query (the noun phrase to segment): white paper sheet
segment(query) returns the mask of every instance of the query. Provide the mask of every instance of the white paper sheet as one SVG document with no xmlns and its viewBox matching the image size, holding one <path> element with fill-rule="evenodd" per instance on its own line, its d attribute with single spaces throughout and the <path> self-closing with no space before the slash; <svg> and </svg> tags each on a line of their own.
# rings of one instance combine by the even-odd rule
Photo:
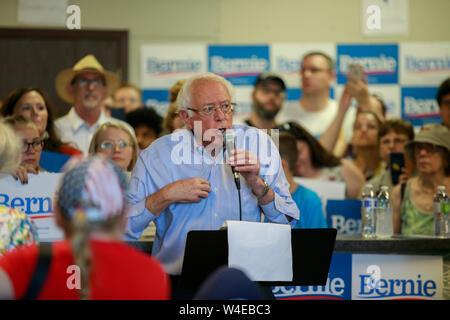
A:
<svg viewBox="0 0 450 320">
<path fill-rule="evenodd" d="M 68 5 L 68 0 L 18 0 L 18 19 L 19 23 L 28 24 L 40 24 L 45 25 L 64 26 L 66 21 L 66 9 Z"/>
<path fill-rule="evenodd" d="M 409 31 L 409 0 L 361 0 L 361 20 L 362 34 L 366 36 L 381 36 L 404 35 L 408 35 Z"/>
<path fill-rule="evenodd" d="M 345 191 L 346 187 L 344 182 L 332 181 L 326 181 L 315 179 L 296 177 L 294 177 L 294 181 L 299 184 L 316 192 L 321 200 L 322 204 L 323 211 L 326 215 L 326 204 L 329 199 L 337 200 L 341 200 L 345 199 Z"/>
<path fill-rule="evenodd" d="M 292 265 L 291 229 L 290 225 L 236 221 L 227 221 L 228 229 L 228 244 L 229 248 L 228 263 L 229 267 L 237 268 L 243 271 L 252 281 L 292 281 L 293 276 Z"/>
<path fill-rule="evenodd" d="M 20 181 L 16 180 L 10 175 L 4 174 L 0 175 L 0 204 L 10 207 L 14 207 L 28 215 L 36 225 L 39 238 L 39 241 L 44 242 L 54 241 L 63 239 L 64 235 L 62 229 L 57 226 L 53 212 L 53 207 L 54 195 L 57 190 L 60 178 L 62 177 L 62 173 L 54 173 L 42 172 L 37 175 L 33 174 L 28 175 L 28 184 L 22 185 Z"/>
</svg>

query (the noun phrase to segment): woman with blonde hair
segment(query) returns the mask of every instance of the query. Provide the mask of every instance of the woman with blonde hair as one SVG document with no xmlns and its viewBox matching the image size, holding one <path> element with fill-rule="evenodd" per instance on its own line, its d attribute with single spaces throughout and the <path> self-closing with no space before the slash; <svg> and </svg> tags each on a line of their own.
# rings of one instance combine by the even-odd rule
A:
<svg viewBox="0 0 450 320">
<path fill-rule="evenodd" d="M 163 120 L 163 135 L 171 133 L 177 129 L 184 127 L 184 123 L 178 114 L 178 106 L 176 102 L 177 97 L 180 90 L 181 90 L 182 85 L 188 80 L 180 80 L 175 83 L 171 88 L 169 94 L 170 104 L 166 115 Z"/>
<path fill-rule="evenodd" d="M 83 299 L 119 300 L 130 299 L 168 299 L 170 295 L 170 281 L 159 262 L 148 255 L 129 246 L 121 241 L 127 213 L 126 195 L 127 187 L 125 172 L 112 162 L 103 158 L 95 157 L 85 160 L 75 157 L 67 163 L 68 170 L 62 177 L 54 203 L 54 210 L 57 223 L 61 226 L 65 234 L 65 240 L 47 245 L 49 264 L 46 271 L 47 277 L 39 277 L 38 288 L 35 298 L 40 299 L 66 299 L 70 300 Z M 22 299 L 30 284 L 43 246 L 32 245 L 20 248 L 0 258 L 0 299 Z"/>
<path fill-rule="evenodd" d="M 29 174 L 39 174 L 39 172 L 46 171 L 41 168 L 39 164 L 44 144 L 44 140 L 42 138 L 36 125 L 30 120 L 20 115 L 15 115 L 6 118 L 5 123 L 9 124 L 22 140 L 22 143 L 18 144 L 22 147 L 21 152 L 21 159 L 18 167 L 13 174 L 13 176 L 16 180 L 19 179 L 22 184 L 27 184 L 29 179 Z"/>
<path fill-rule="evenodd" d="M 38 236 L 36 227 L 30 218 L 24 213 L 16 209 L 5 206 L 0 203 L 0 256 L 21 246 L 38 242 Z M 13 131 L 11 127 L 2 121 L 0 121 L 0 174 L 11 174 L 15 172 L 21 161 L 22 142 L 19 136 Z"/>
<path fill-rule="evenodd" d="M 139 147 L 136 138 L 127 127 L 120 123 L 116 122 L 106 122 L 97 129 L 92 137 L 89 149 L 89 155 L 96 155 L 100 154 L 113 161 L 121 168 L 125 171 L 130 172 L 133 170 L 138 158 Z"/>
</svg>

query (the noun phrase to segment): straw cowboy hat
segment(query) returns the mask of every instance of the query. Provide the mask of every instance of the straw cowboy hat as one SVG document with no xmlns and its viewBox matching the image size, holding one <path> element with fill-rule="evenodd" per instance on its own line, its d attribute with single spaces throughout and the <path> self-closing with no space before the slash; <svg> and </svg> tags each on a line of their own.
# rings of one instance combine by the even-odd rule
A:
<svg viewBox="0 0 450 320">
<path fill-rule="evenodd" d="M 85 72 L 93 72 L 101 74 L 104 76 L 109 92 L 113 92 L 117 88 L 119 87 L 121 82 L 120 77 L 118 74 L 105 70 L 95 57 L 94 55 L 87 55 L 79 61 L 70 69 L 66 69 L 59 72 L 55 80 L 55 87 L 58 94 L 63 100 L 69 103 L 74 104 L 74 97 L 69 94 L 67 90 L 67 86 L 70 85 L 75 76 Z"/>
</svg>

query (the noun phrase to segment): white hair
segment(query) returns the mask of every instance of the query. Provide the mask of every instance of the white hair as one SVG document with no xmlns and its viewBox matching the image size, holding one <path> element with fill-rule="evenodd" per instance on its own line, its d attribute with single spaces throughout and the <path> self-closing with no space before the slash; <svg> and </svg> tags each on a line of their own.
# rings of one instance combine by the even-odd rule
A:
<svg viewBox="0 0 450 320">
<path fill-rule="evenodd" d="M 192 84 L 197 81 L 202 80 L 211 80 L 216 81 L 224 85 L 228 92 L 230 96 L 231 102 L 234 102 L 235 98 L 235 91 L 233 85 L 227 80 L 221 76 L 210 72 L 204 72 L 206 73 L 201 73 L 193 76 L 186 81 L 182 86 L 178 94 L 176 102 L 178 106 L 178 111 L 182 110 L 186 110 L 191 118 L 192 116 L 192 111 L 186 109 L 192 108 L 191 101 L 191 92 Z"/>
<path fill-rule="evenodd" d="M 9 174 L 14 172 L 18 167 L 20 165 L 23 142 L 10 126 L 2 121 L 0 121 L 0 173 L 5 173 Z"/>
</svg>

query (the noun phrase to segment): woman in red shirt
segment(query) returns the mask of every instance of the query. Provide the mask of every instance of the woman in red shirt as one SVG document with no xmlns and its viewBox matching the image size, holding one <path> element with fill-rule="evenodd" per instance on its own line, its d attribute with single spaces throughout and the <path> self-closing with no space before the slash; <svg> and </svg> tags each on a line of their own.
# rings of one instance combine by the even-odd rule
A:
<svg viewBox="0 0 450 320">
<path fill-rule="evenodd" d="M 170 280 L 159 262 L 148 255 L 129 246 L 121 241 L 126 219 L 126 200 L 125 196 L 127 181 L 124 172 L 114 164 L 105 159 L 95 157 L 85 160 L 75 157 L 68 163 L 69 169 L 62 178 L 53 209 L 58 224 L 64 231 L 66 240 L 51 244 L 52 253 L 49 267 L 37 298 L 44 299 L 170 299 Z M 0 257 L 0 299 L 22 299 L 27 291 L 36 268 L 40 248 L 35 244 L 19 248 Z"/>
</svg>

